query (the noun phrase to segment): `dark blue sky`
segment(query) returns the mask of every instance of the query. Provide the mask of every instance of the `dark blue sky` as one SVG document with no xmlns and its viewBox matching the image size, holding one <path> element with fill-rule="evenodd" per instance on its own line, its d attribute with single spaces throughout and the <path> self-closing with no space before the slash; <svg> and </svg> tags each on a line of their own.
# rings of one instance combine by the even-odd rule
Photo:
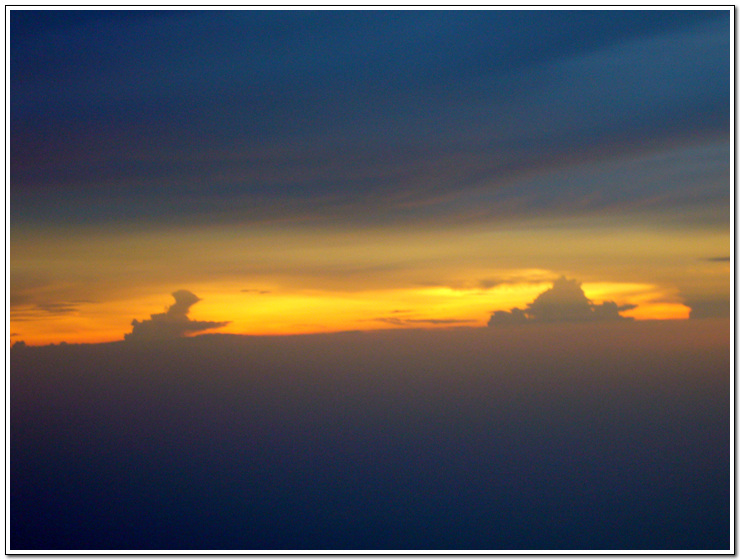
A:
<svg viewBox="0 0 740 560">
<path fill-rule="evenodd" d="M 448 202 L 481 185 L 490 189 L 528 173 L 681 143 L 727 142 L 729 131 L 729 12 L 705 11 L 345 11 L 11 11 L 11 180 L 13 217 L 18 225 L 29 221 L 134 222 L 251 220 L 251 212 L 285 218 L 297 213 L 321 220 L 340 215 L 380 221 L 424 218 L 424 214 L 396 212 L 398 205 L 425 206 L 435 219 L 458 219 Z M 726 192 L 706 194 L 726 202 Z"/>
</svg>

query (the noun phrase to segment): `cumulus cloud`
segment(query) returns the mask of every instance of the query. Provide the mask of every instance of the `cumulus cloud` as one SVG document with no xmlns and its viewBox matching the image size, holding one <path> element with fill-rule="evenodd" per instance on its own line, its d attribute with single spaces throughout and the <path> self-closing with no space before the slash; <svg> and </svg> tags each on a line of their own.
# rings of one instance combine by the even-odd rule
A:
<svg viewBox="0 0 740 560">
<path fill-rule="evenodd" d="M 629 318 L 621 316 L 619 312 L 635 308 L 635 304 L 619 306 L 613 301 L 607 301 L 597 305 L 586 297 L 578 281 L 563 276 L 553 282 L 553 286 L 540 294 L 524 309 L 514 308 L 508 311 L 502 310 L 494 311 L 489 321 L 489 326 L 538 322 L 542 323 L 622 320 Z"/>
<path fill-rule="evenodd" d="M 201 299 L 188 290 L 178 290 L 172 294 L 176 302 L 163 313 L 152 314 L 149 319 L 141 321 L 134 319 L 132 323 L 133 328 L 132 332 L 125 335 L 124 339 L 129 341 L 150 340 L 163 340 L 181 337 L 187 334 L 205 331 L 225 326 L 229 322 L 203 321 L 195 321 L 188 318 L 189 308 Z"/>
<path fill-rule="evenodd" d="M 515 307 L 508 311 L 502 310 L 494 311 L 489 321 L 488 326 L 510 324 L 520 324 L 525 323 L 529 320 L 524 310 Z"/>
</svg>

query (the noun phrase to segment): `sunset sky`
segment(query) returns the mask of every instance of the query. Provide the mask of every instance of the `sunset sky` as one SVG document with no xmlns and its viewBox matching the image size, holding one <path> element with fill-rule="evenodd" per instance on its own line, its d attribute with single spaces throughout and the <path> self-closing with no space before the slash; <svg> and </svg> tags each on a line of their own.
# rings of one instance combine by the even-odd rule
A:
<svg viewBox="0 0 740 560">
<path fill-rule="evenodd" d="M 713 10 L 355 10 L 5 11 L 9 38 L 9 342 L 6 388 L 8 519 L 6 553 L 52 551 L 458 551 L 734 551 L 733 254 L 733 7 Z"/>
<path fill-rule="evenodd" d="M 465 11 L 10 11 L 10 337 L 31 344 L 121 341 L 137 322 L 165 313 L 202 325 L 191 333 L 285 334 L 402 328 L 485 327 L 494 311 L 525 308 L 562 276 L 577 281 L 591 303 L 615 302 L 623 316 L 637 320 L 730 317 L 731 195 L 730 10 L 598 11 L 481 10 Z M 197 297 L 184 303 L 171 295 L 185 291 Z"/>
</svg>

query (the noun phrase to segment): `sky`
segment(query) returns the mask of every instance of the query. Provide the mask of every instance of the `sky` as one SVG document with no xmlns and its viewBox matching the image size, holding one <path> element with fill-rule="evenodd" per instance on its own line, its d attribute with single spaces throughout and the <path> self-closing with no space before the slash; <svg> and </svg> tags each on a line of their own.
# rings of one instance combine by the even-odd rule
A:
<svg viewBox="0 0 740 560">
<path fill-rule="evenodd" d="M 581 309 L 638 321 L 729 317 L 731 259 L 730 10 L 480 10 L 329 10 L 37 11 L 9 10 L 10 174 L 10 339 L 33 344 L 116 341 L 154 331 L 179 336 L 209 332 L 261 335 L 411 328 L 486 327 L 496 314 L 529 309 L 547 291 L 572 284 Z"/>
<path fill-rule="evenodd" d="M 351 550 L 733 551 L 733 404 L 731 294 L 733 267 L 732 10 L 224 10 L 32 11 L 7 9 L 9 32 L 9 340 L 7 390 L 8 551 Z"/>
</svg>

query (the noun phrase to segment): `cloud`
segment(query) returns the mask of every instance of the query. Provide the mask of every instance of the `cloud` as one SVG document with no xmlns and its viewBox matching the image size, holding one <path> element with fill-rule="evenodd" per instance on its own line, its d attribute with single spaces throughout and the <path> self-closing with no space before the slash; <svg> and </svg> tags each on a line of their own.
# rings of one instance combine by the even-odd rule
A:
<svg viewBox="0 0 740 560">
<path fill-rule="evenodd" d="M 49 301 L 38 303 L 32 303 L 33 299 L 30 295 L 20 294 L 15 297 L 11 295 L 11 302 L 10 317 L 14 322 L 31 321 L 39 319 L 47 319 L 51 317 L 57 317 L 78 314 L 80 310 L 79 305 L 93 303 L 89 300 Z"/>
<path fill-rule="evenodd" d="M 270 290 L 252 289 L 243 289 L 239 291 L 242 293 L 253 293 L 262 295 L 271 293 Z"/>
<path fill-rule="evenodd" d="M 538 284 L 546 281 L 551 278 L 551 274 L 550 270 L 528 269 L 496 277 L 488 277 L 478 280 L 476 286 L 483 290 L 488 290 L 502 286 L 518 284 Z"/>
<path fill-rule="evenodd" d="M 708 262 L 730 262 L 730 257 L 728 256 L 722 256 L 718 257 L 713 257 L 701 259 Z"/>
<path fill-rule="evenodd" d="M 164 340 L 181 337 L 191 333 L 200 332 L 222 327 L 228 324 L 228 322 L 204 321 L 194 321 L 187 316 L 191 306 L 201 300 L 196 295 L 187 290 L 178 290 L 172 294 L 176 302 L 163 313 L 153 314 L 145 321 L 132 320 L 133 331 L 125 335 L 124 339 L 128 341 L 155 340 Z"/>
<path fill-rule="evenodd" d="M 636 308 L 635 304 L 618 306 L 614 301 L 607 301 L 600 304 L 594 303 L 586 297 L 578 281 L 563 276 L 553 282 L 553 286 L 540 294 L 524 309 L 514 308 L 508 311 L 502 310 L 494 311 L 489 321 L 488 326 L 533 323 L 574 322 L 593 321 L 608 321 L 629 319 L 620 315 L 621 311 Z"/>
<path fill-rule="evenodd" d="M 155 353 L 142 344 L 116 343 L 18 348 L 7 373 L 10 387 L 9 436 L 13 444 L 11 483 L 23 499 L 10 500 L 10 541 L 17 550 L 79 548 L 180 549 L 391 549 L 592 548 L 718 549 L 728 545 L 730 506 L 727 470 L 731 460 L 730 329 L 726 324 L 679 321 L 636 322 L 627 330 L 618 322 L 602 324 L 603 329 L 553 328 L 523 335 L 515 329 L 447 329 L 375 331 L 284 336 L 200 336 L 157 345 Z M 512 511 L 491 523 L 492 511 Z M 661 519 L 658 530 L 644 519 Z M 173 300 L 164 292 L 161 310 Z M 412 520 L 412 532 L 399 529 Z"/>
<path fill-rule="evenodd" d="M 731 303 L 729 297 L 718 297 L 716 298 L 687 298 L 686 303 L 691 309 L 688 319 L 717 318 L 717 317 L 728 318 L 731 314 Z"/>
<path fill-rule="evenodd" d="M 75 301 L 73 302 L 50 302 L 37 304 L 35 309 L 54 315 L 63 315 L 77 312 L 78 310 L 77 303 L 89 303 L 82 301 Z"/>
<path fill-rule="evenodd" d="M 378 317 L 371 320 L 396 325 L 425 324 L 451 324 L 449 325 L 472 323 L 472 320 L 460 319 L 405 319 L 397 317 Z"/>
<path fill-rule="evenodd" d="M 496 279 L 483 279 L 479 281 L 479 287 L 486 290 L 502 285 L 503 281 Z"/>
<path fill-rule="evenodd" d="M 509 311 L 499 310 L 493 312 L 488 324 L 490 326 L 512 324 L 522 324 L 530 321 L 524 311 L 516 307 Z"/>
<path fill-rule="evenodd" d="M 474 322 L 473 320 L 463 319 L 407 319 L 406 322 L 409 323 L 416 323 L 439 324 L 459 324 L 470 323 Z"/>
</svg>

